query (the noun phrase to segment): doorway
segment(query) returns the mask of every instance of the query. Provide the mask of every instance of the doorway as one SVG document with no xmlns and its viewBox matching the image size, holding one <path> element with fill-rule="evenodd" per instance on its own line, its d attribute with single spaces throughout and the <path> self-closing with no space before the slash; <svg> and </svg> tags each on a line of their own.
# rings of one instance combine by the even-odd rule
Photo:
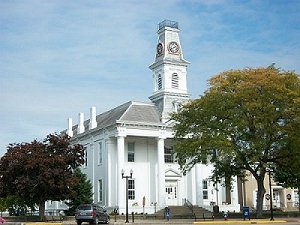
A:
<svg viewBox="0 0 300 225">
<path fill-rule="evenodd" d="M 280 205 L 280 190 L 274 189 L 273 190 L 273 206 L 274 208 L 278 208 L 282 207 Z"/>
<path fill-rule="evenodd" d="M 178 205 L 177 196 L 178 195 L 177 192 L 178 192 L 177 181 L 166 181 L 166 185 L 165 189 L 166 195 L 166 204 L 169 206 L 174 206 Z"/>
</svg>

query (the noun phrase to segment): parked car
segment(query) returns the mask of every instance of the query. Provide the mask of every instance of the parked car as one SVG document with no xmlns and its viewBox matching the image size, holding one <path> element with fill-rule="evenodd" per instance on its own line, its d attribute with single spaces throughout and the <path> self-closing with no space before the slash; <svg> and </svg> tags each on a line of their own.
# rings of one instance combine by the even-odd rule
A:
<svg viewBox="0 0 300 225">
<path fill-rule="evenodd" d="M 108 223 L 109 223 L 109 216 L 107 213 L 106 209 L 96 204 L 82 204 L 78 206 L 75 213 L 75 217 L 77 224 L 77 225 L 81 225 L 83 221 L 84 222 L 87 222 L 91 224 L 98 224 L 99 222 Z"/>
</svg>

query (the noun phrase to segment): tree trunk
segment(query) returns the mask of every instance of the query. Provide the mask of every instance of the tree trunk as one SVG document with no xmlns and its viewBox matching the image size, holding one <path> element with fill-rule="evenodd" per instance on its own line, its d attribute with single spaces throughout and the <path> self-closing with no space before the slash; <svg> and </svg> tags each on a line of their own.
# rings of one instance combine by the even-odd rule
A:
<svg viewBox="0 0 300 225">
<path fill-rule="evenodd" d="M 298 188 L 298 207 L 300 213 L 300 185 Z"/>
<path fill-rule="evenodd" d="M 256 207 L 257 213 L 257 218 L 262 218 L 263 204 L 264 196 L 266 191 L 264 187 L 264 180 L 265 174 L 260 174 L 262 175 L 259 175 L 257 179 L 256 178 L 258 190 L 257 193 L 257 203 Z"/>
<path fill-rule="evenodd" d="M 43 201 L 39 203 L 39 213 L 40 221 L 45 221 L 45 202 Z"/>
</svg>

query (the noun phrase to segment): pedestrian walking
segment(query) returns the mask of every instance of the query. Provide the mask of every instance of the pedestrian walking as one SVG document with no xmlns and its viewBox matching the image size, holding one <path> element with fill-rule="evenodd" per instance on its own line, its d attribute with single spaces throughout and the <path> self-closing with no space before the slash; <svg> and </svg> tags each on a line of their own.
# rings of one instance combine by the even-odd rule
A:
<svg viewBox="0 0 300 225">
<path fill-rule="evenodd" d="M 167 221 L 171 220 L 170 219 L 170 210 L 168 206 L 166 207 L 165 208 L 165 213 Z"/>
</svg>

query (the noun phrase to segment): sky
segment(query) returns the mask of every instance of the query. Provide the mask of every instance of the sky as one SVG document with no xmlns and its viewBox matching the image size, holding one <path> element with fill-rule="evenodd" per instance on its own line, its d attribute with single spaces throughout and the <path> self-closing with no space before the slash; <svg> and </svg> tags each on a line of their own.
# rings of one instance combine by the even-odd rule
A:
<svg viewBox="0 0 300 225">
<path fill-rule="evenodd" d="M 192 63 L 188 66 L 188 90 L 193 100 L 198 97 L 208 88 L 207 82 L 209 78 L 226 70 L 265 67 L 272 64 L 285 70 L 292 70 L 300 75 L 300 1 L 294 0 L 155 0 L 147 1 L 131 0 L 0 0 L 0 158 L 6 151 L 9 143 L 30 142 L 34 140 L 43 140 L 48 134 L 62 131 L 67 128 L 67 118 L 71 116 L 74 125 L 78 123 L 78 112 L 84 112 L 85 119 L 89 119 L 89 111 L 92 106 L 97 107 L 97 114 L 101 113 L 129 101 L 149 102 L 148 97 L 152 95 L 152 71 L 147 67 L 154 62 L 158 38 L 157 31 L 159 23 L 166 19 L 179 22 L 180 38 L 184 58 Z"/>
</svg>

